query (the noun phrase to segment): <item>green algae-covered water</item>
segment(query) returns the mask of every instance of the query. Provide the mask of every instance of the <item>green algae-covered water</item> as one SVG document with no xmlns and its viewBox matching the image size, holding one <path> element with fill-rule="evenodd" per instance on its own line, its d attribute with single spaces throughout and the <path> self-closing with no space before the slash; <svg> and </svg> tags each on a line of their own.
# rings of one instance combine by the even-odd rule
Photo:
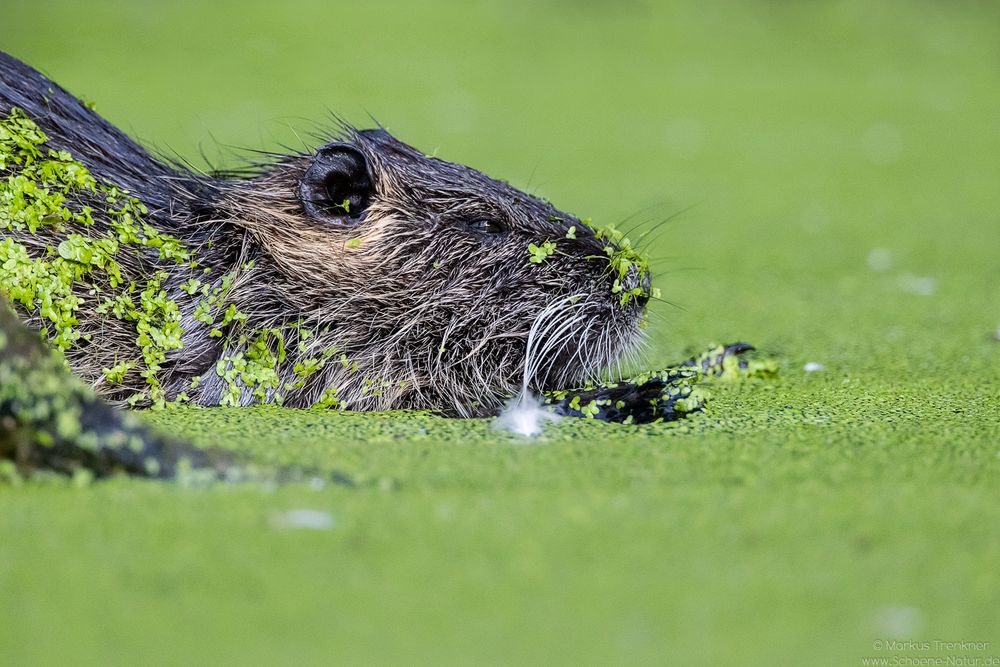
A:
<svg viewBox="0 0 1000 667">
<path fill-rule="evenodd" d="M 56 480 L 0 487 L 0 661 L 4 664 L 327 664 L 331 663 L 862 664 L 866 658 L 984 660 L 1000 654 L 1000 111 L 1000 11 L 980 3 L 581 2 L 329 6 L 318 2 L 216 4 L 209 8 L 147 3 L 22 3 L 3 8 L 0 47 L 38 67 L 141 140 L 196 163 L 235 164 L 227 147 L 295 147 L 331 109 L 363 125 L 370 113 L 405 140 L 542 194 L 575 213 L 644 230 L 664 303 L 654 304 L 646 364 L 658 368 L 714 341 L 749 340 L 781 365 L 778 379 L 714 384 L 710 411 L 681 422 L 637 428 L 563 419 L 530 444 L 480 421 L 449 420 L 420 414 L 359 414 L 278 409 L 180 409 L 146 414 L 158 426 L 201 443 L 236 448 L 256 460 L 335 469 L 357 484 L 187 487 L 122 479 L 80 488 Z"/>
</svg>

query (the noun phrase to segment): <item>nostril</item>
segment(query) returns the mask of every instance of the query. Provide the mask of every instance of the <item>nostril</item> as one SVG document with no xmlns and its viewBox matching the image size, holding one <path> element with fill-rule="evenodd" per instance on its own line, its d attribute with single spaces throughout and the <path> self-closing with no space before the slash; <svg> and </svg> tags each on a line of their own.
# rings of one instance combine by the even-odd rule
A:
<svg viewBox="0 0 1000 667">
<path fill-rule="evenodd" d="M 645 308 L 649 302 L 652 294 L 651 279 L 651 273 L 647 270 L 639 270 L 640 275 L 639 280 L 641 290 L 641 294 L 637 296 L 637 302 L 641 308 Z"/>
</svg>

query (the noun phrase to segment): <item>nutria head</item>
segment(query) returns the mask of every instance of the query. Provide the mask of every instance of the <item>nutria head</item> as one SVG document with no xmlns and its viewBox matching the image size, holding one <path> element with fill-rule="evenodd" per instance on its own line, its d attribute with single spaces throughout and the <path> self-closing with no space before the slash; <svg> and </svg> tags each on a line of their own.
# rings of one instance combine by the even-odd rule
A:
<svg viewBox="0 0 1000 667">
<path fill-rule="evenodd" d="M 618 240 L 545 202 L 468 167 L 427 156 L 380 129 L 357 131 L 347 128 L 341 139 L 324 145 L 313 154 L 281 160 L 259 176 L 225 189 L 219 208 L 231 211 L 231 221 L 247 229 L 272 266 L 268 289 L 277 291 L 292 317 L 305 316 L 317 330 L 329 327 L 333 345 L 361 364 L 360 380 L 383 384 L 382 397 L 358 397 L 377 407 L 443 407 L 463 415 L 493 410 L 518 390 L 525 377 L 529 337 L 534 329 L 527 383 L 536 388 L 564 387 L 579 381 L 615 360 L 635 343 L 649 292 L 649 275 L 640 259 Z M 349 393 L 350 377 L 335 384 L 342 399 Z"/>
</svg>

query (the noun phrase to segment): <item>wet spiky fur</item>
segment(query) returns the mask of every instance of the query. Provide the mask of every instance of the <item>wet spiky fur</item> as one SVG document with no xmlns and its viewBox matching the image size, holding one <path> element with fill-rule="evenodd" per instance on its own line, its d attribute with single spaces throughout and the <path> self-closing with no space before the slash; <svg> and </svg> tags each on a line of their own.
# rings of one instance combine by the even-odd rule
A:
<svg viewBox="0 0 1000 667">
<path fill-rule="evenodd" d="M 492 414 L 525 385 L 536 389 L 565 387 L 591 376 L 631 348 L 638 336 L 646 295 L 623 303 L 612 289 L 609 243 L 580 221 L 543 201 L 467 167 L 427 156 L 380 129 L 360 131 L 344 125 L 330 145 L 347 146 L 364 157 L 373 193 L 354 223 L 342 224 L 309 214 L 300 194 L 300 184 L 318 157 L 314 152 L 280 156 L 240 177 L 202 175 L 158 160 L 71 95 L 16 59 L 0 52 L 0 115 L 18 107 L 47 134 L 51 148 L 68 151 L 98 178 L 121 187 L 149 207 L 146 222 L 197 250 L 199 263 L 235 277 L 225 301 L 246 316 L 215 337 L 195 320 L 192 304 L 181 303 L 182 348 L 171 350 L 158 378 L 168 401 L 185 392 L 193 404 L 218 405 L 227 387 L 215 370 L 220 360 L 239 352 L 240 333 L 285 327 L 287 356 L 279 366 L 280 388 L 267 389 L 264 402 L 281 398 L 289 406 L 312 406 L 333 386 L 339 402 L 353 410 L 428 408 L 465 416 Z M 82 286 L 79 330 L 90 340 L 64 352 L 73 370 L 106 398 L 120 402 L 144 388 L 142 378 L 127 376 L 121 384 L 110 385 L 102 372 L 135 351 L 133 324 L 97 314 L 98 298 Z M 167 296 L 177 296 L 190 271 L 146 251 L 118 257 L 127 280 L 165 271 Z M 55 229 L 4 232 L 39 254 L 60 242 Z M 297 386 L 296 363 L 334 349 L 337 355 Z M 556 251 L 535 264 L 528 247 L 549 240 L 556 242 Z M 648 287 L 648 276 L 630 269 L 623 288 Z M 500 233 L 483 233 L 475 224 L 483 219 L 500 226 Z M 245 405 L 262 399 L 247 388 L 235 402 Z M 48 326 L 36 312 L 21 313 L 31 326 Z M 94 233 L 104 232 L 107 222 L 95 215 Z M 101 204 L 81 195 L 77 206 Z M 296 337 L 304 329 L 311 333 L 307 340 Z"/>
</svg>

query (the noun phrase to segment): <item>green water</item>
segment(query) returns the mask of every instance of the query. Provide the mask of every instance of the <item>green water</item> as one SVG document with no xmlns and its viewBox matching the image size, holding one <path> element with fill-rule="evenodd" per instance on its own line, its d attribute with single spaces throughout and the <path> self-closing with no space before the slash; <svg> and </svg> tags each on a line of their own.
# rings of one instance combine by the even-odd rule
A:
<svg viewBox="0 0 1000 667">
<path fill-rule="evenodd" d="M 531 445 L 493 431 L 487 423 L 402 414 L 370 415 L 255 409 L 182 410 L 148 415 L 158 425 L 204 443 L 239 448 L 256 459 L 335 468 L 362 485 L 188 488 L 123 479 L 79 489 L 57 482 L 0 488 L 0 660 L 3 664 L 656 663 L 691 664 L 861 664 L 863 657 L 1000 656 L 1000 205 L 1000 11 L 991 3 L 574 2 L 445 4 L 240 3 L 5 3 L 0 47 L 37 66 L 139 139 L 198 164 L 233 164 L 232 148 L 300 147 L 332 111 L 365 125 L 370 114 L 410 143 L 536 191 L 576 214 L 647 230 L 678 214 L 647 236 L 662 296 L 678 306 L 655 305 L 646 363 L 657 368 L 713 341 L 750 340 L 782 365 L 779 380 L 716 386 L 710 412 L 677 424 L 640 428 L 562 421 Z M 933 640 L 991 642 L 983 650 L 935 648 Z M 913 640 L 918 648 L 877 648 L 874 641 Z"/>
</svg>

